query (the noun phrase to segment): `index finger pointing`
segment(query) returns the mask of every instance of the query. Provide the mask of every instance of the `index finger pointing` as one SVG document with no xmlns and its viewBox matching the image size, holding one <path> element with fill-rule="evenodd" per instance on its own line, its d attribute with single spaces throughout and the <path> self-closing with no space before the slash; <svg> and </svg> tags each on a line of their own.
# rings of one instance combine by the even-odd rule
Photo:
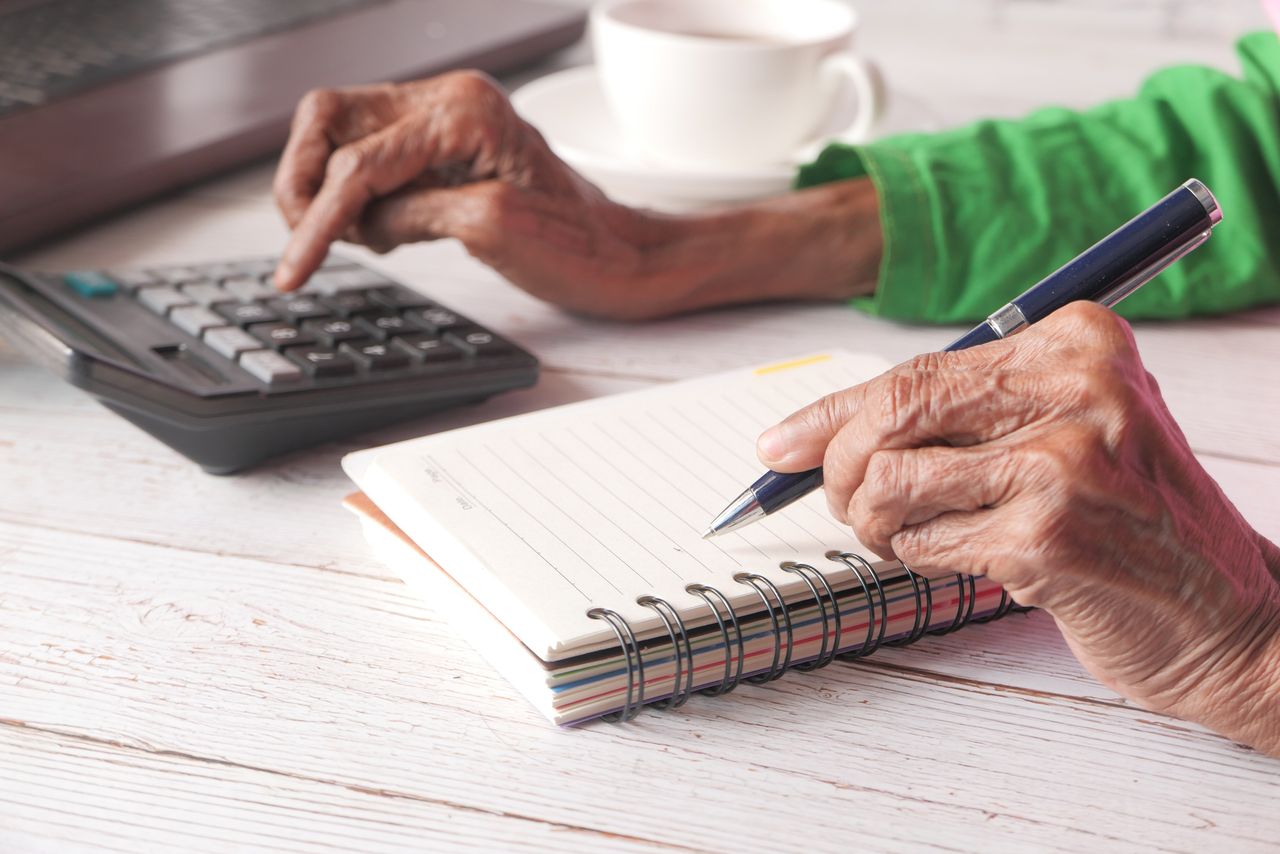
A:
<svg viewBox="0 0 1280 854">
<path fill-rule="evenodd" d="M 302 218 L 323 183 L 327 161 L 335 148 L 329 133 L 342 106 L 342 95 L 336 91 L 320 89 L 309 92 L 301 101 L 295 113 L 290 134 L 274 177 L 273 191 L 278 207 L 290 227 L 295 227 Z"/>
</svg>

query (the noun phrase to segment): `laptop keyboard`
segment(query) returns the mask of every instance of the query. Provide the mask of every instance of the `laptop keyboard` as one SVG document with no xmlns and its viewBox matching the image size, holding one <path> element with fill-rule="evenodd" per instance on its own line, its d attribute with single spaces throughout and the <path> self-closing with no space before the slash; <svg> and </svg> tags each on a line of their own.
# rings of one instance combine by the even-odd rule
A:
<svg viewBox="0 0 1280 854">
<path fill-rule="evenodd" d="M 141 70 L 365 6 L 382 0 L 46 0 L 0 13 L 0 116 L 51 101 Z"/>
</svg>

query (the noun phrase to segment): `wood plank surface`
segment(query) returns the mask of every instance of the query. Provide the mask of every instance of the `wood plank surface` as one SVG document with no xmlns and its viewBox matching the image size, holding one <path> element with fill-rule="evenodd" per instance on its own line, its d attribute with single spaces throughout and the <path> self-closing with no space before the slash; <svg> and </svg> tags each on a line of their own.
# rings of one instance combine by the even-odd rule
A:
<svg viewBox="0 0 1280 854">
<path fill-rule="evenodd" d="M 678 714 L 648 715 L 632 726 L 552 729 L 399 584 L 386 580 L 117 541 L 105 550 L 102 537 L 48 532 L 0 524 L 0 631 L 7 726 L 167 756 L 198 756 L 218 765 L 280 773 L 355 790 L 390 790 L 397 798 L 456 804 L 473 812 L 530 815 L 551 823 L 682 846 L 693 827 L 706 827 L 696 846 L 728 851 L 739 833 L 780 833 L 816 849 L 838 850 L 853 832 L 875 848 L 943 841 L 981 816 L 987 843 L 1071 848 L 1104 843 L 1137 847 L 1160 834 L 1174 851 L 1214 844 L 1263 851 L 1277 825 L 1272 805 L 1280 790 L 1273 763 L 1191 726 L 1157 717 L 1044 674 L 1038 687 L 1003 684 L 989 672 L 947 677 L 930 673 L 903 650 L 897 661 L 833 667 L 816 676 L 791 676 L 768 687 L 743 687 L 731 699 L 695 701 Z M 1022 674 L 1028 660 L 1079 672 L 1042 614 L 928 642 L 938 650 L 1019 647 L 1007 675 Z M 748 792 L 769 792 L 769 810 L 742 811 Z M 666 820 L 692 804 L 687 822 Z"/>
<path fill-rule="evenodd" d="M 471 260 L 459 246 L 442 242 L 364 258 L 529 346 L 545 362 L 537 388 L 295 454 L 235 478 L 212 478 L 0 343 L 0 851 L 658 850 L 1275 851 L 1280 832 L 1278 765 L 1209 732 L 1133 707 L 1083 673 L 1045 614 L 1020 616 L 761 686 L 745 686 L 723 699 L 697 698 L 677 713 L 644 715 L 633 725 L 553 729 L 373 557 L 338 500 L 350 487 L 336 465 L 347 450 L 817 349 L 841 347 L 904 359 L 949 340 L 953 330 L 888 325 L 839 306 L 766 305 L 635 326 L 584 321 L 532 300 Z M 1082 106 L 1130 92 L 1151 69 L 1183 60 L 1234 70 L 1233 37 L 1263 21 L 1255 0 L 969 0 L 862 0 L 861 49 L 880 62 L 896 91 L 921 103 L 939 127 L 987 115 L 1016 116 L 1046 102 Z M 1205 466 L 1258 529 L 1280 541 L 1279 308 L 1219 319 L 1136 328 L 1141 350 Z M 270 163 L 179 193 L 28 255 L 22 262 L 51 269 L 182 263 L 276 253 L 285 234 L 269 198 Z M 509 82 L 590 59 L 580 46 Z"/>
</svg>

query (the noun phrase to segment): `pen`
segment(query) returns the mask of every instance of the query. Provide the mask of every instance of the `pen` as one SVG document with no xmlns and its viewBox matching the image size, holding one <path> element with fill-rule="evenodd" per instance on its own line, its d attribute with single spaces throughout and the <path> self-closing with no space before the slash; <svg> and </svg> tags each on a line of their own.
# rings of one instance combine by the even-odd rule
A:
<svg viewBox="0 0 1280 854">
<path fill-rule="evenodd" d="M 1062 306 L 1078 300 L 1089 300 L 1112 307 L 1182 257 L 1205 242 L 1223 215 L 1209 188 L 1193 178 L 994 313 L 983 322 L 951 343 L 945 351 L 956 351 L 1005 338 L 1046 317 Z M 823 470 L 817 468 L 797 473 L 766 472 L 714 519 L 703 537 L 708 538 L 736 530 L 780 510 L 823 485 Z"/>
</svg>

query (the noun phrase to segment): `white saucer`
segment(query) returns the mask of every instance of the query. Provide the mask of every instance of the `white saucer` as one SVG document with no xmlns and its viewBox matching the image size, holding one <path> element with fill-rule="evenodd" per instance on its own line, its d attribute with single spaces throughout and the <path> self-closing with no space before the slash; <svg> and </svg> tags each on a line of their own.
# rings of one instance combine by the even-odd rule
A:
<svg viewBox="0 0 1280 854">
<path fill-rule="evenodd" d="M 555 153 L 618 201 L 672 210 L 684 210 L 780 194 L 791 188 L 798 165 L 816 155 L 821 141 L 848 125 L 854 104 L 850 98 L 841 103 L 818 138 L 796 161 L 723 171 L 694 171 L 650 161 L 627 144 L 605 105 L 594 65 L 559 71 L 522 86 L 511 99 L 518 113 L 541 131 Z M 874 136 L 936 129 L 940 123 L 920 104 L 891 91 L 888 108 L 875 130 Z"/>
</svg>

